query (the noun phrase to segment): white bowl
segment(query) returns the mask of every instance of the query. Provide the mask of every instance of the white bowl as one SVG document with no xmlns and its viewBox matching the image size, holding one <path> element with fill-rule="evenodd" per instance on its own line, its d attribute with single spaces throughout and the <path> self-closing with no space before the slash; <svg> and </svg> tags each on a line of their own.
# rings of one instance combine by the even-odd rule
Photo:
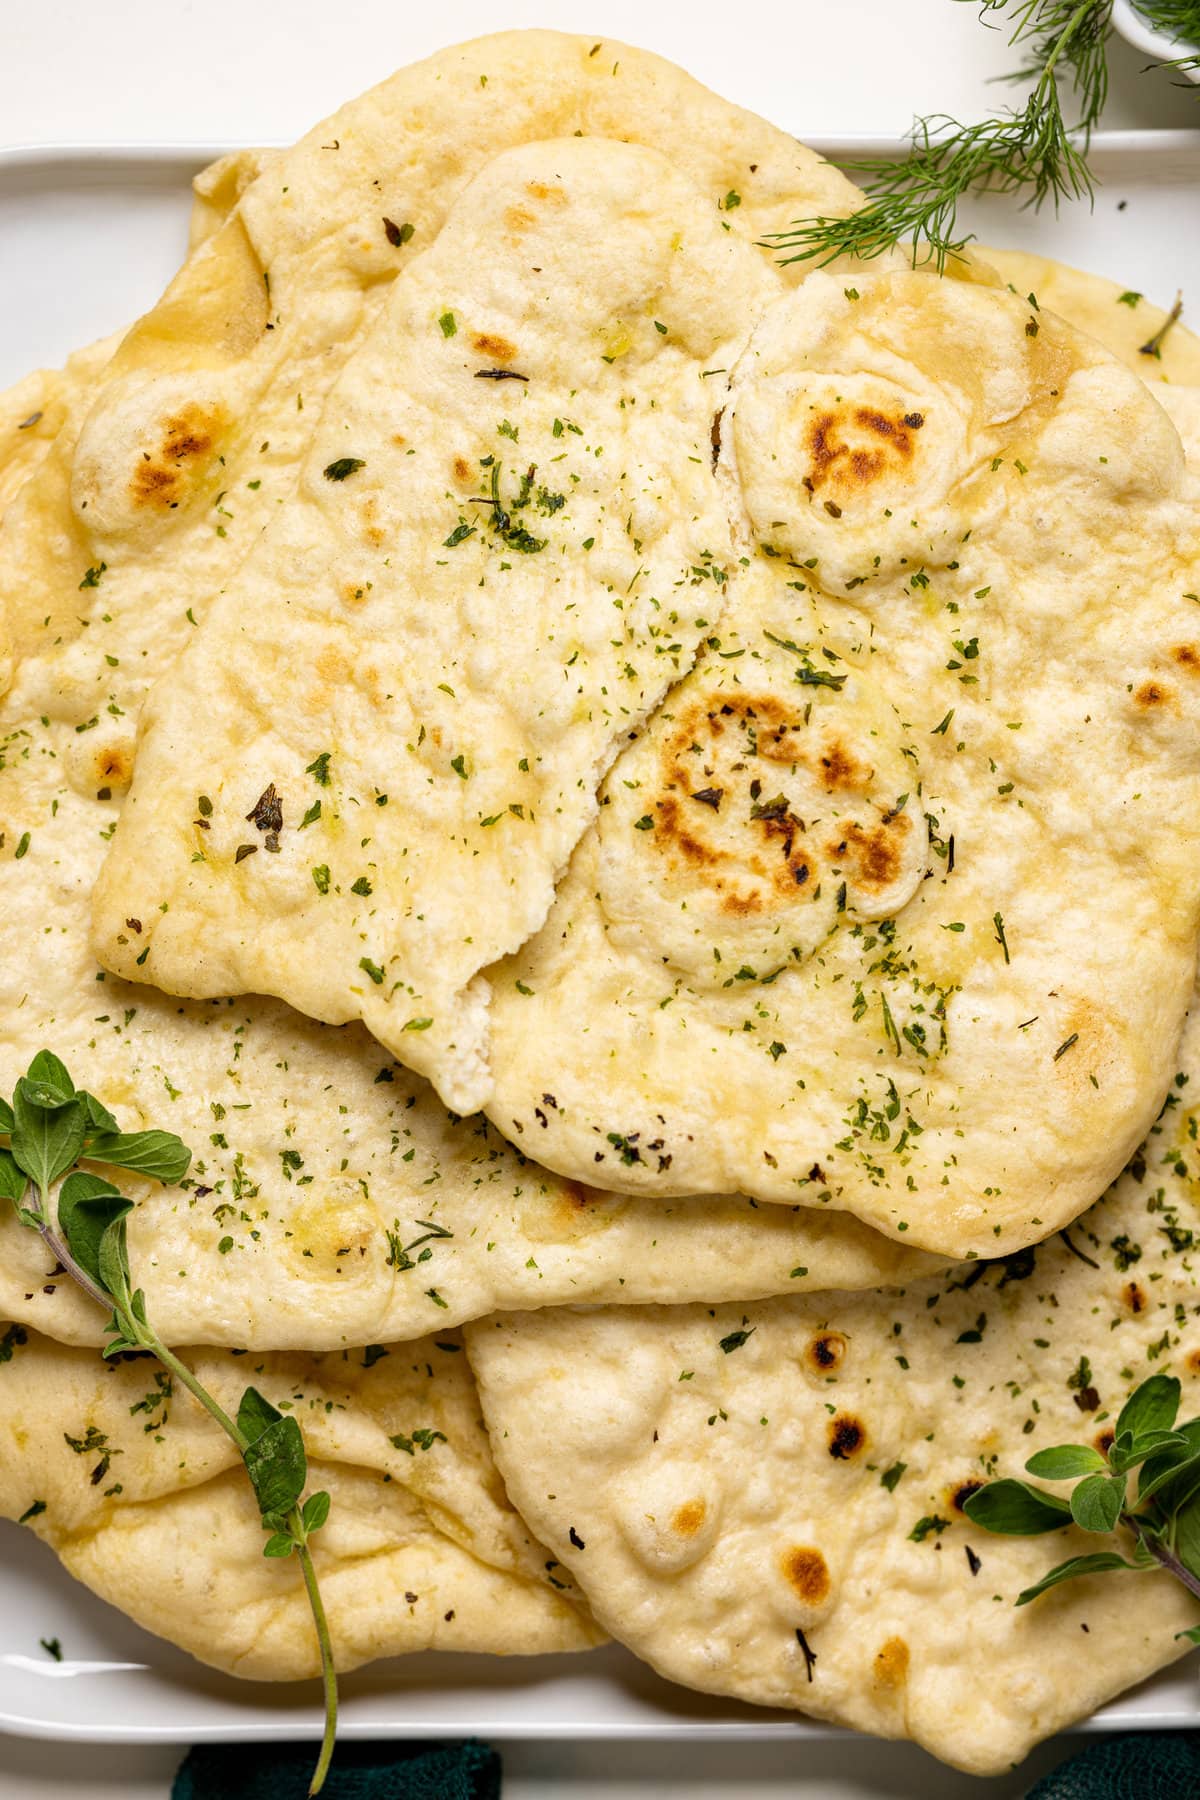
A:
<svg viewBox="0 0 1200 1800">
<path fill-rule="evenodd" d="M 1126 41 L 1158 62 L 1168 63 L 1182 56 L 1200 56 L 1200 46 L 1188 44 L 1154 28 L 1137 9 L 1132 0 L 1114 0 L 1112 22 L 1115 29 Z M 1193 83 L 1200 84 L 1200 67 L 1193 67 L 1180 71 Z"/>
</svg>

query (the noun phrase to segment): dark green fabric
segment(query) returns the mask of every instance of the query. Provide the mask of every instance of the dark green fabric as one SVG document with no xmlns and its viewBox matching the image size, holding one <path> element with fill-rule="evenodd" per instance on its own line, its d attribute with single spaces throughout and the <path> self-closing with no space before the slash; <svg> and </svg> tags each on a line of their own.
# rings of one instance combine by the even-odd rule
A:
<svg viewBox="0 0 1200 1800">
<path fill-rule="evenodd" d="M 1037 1782 L 1029 1791 L 1026 1800 L 1197 1800 L 1200 1795 L 1200 1732 L 1139 1733 L 1100 1739 Z"/>
<path fill-rule="evenodd" d="M 486 1745 L 470 1740 L 459 1743 L 339 1743 L 321 1800 L 497 1800 L 501 1790 L 500 1757 Z M 195 1746 L 188 1754 L 173 1783 L 172 1800 L 305 1800 L 318 1749 L 317 1744 Z"/>
</svg>

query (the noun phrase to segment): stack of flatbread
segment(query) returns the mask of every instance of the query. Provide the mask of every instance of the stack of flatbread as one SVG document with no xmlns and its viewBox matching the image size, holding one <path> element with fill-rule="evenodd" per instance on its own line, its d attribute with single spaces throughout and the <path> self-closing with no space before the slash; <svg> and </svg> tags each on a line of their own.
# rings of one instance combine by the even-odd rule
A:
<svg viewBox="0 0 1200 1800">
<path fill-rule="evenodd" d="M 1180 1652 L 1196 1606 L 1166 1575 L 1077 1583 L 1013 1610 L 1048 1562 L 1045 1542 L 983 1537 L 963 1500 L 1044 1442 L 1102 1434 L 1137 1381 L 1165 1368 L 1195 1394 L 1200 1344 L 1193 1247 L 1200 1028 L 1191 1004 L 1200 916 L 1200 344 L 1177 326 L 1146 356 L 1164 315 L 1136 294 L 1010 250 L 948 264 L 780 265 L 769 234 L 862 204 L 850 182 L 797 142 L 628 46 L 534 31 L 481 39 L 394 75 L 285 151 L 230 157 L 200 177 L 188 261 L 133 329 L 0 396 L 0 1092 L 47 1046 L 131 1129 L 167 1127 L 194 1151 L 178 1187 L 125 1176 L 132 1270 L 157 1328 L 226 1403 L 249 1379 L 300 1420 L 331 1520 L 314 1544 L 339 1668 L 426 1647 L 532 1654 L 618 1639 L 675 1681 L 919 1742 L 961 1768 L 989 1773 Z M 218 1668 L 268 1680 L 313 1674 L 318 1660 L 296 1565 L 263 1559 L 254 1498 L 222 1433 L 149 1359 L 101 1360 L 105 1319 L 10 1212 L 0 1226 L 0 1505 L 100 1594 Z"/>
</svg>

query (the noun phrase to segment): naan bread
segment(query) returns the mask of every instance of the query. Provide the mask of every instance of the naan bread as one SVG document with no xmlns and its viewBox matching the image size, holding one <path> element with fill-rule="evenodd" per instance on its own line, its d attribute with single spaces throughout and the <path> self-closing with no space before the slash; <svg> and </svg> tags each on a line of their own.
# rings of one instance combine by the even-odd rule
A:
<svg viewBox="0 0 1200 1800">
<path fill-rule="evenodd" d="M 378 1658 L 429 1648 L 515 1654 L 582 1649 L 603 1640 L 573 1584 L 529 1534 L 505 1498 L 478 1417 L 477 1395 L 457 1335 L 450 1333 L 367 1356 L 245 1358 L 191 1350 L 185 1359 L 228 1411 L 250 1384 L 299 1418 L 310 1457 L 309 1493 L 325 1488 L 333 1498 L 328 1524 L 312 1542 L 339 1670 Z M 77 1578 L 143 1625 L 214 1667 L 249 1679 L 286 1680 L 313 1676 L 320 1664 L 298 1562 L 266 1559 L 257 1507 L 235 1449 L 206 1413 L 148 1357 L 106 1364 L 93 1352 L 70 1350 L 14 1327 L 0 1328 L 0 1516 L 26 1521 Z"/>
<path fill-rule="evenodd" d="M 164 592 L 179 601 L 197 573 L 164 515 L 152 597 L 131 577 L 72 592 L 71 607 L 90 619 L 91 640 L 49 626 L 0 716 L 0 932 L 12 952 L 0 958 L 0 1086 L 8 1090 L 37 1049 L 50 1042 L 131 1127 L 154 1122 L 179 1131 L 198 1155 L 186 1189 L 165 1191 L 121 1178 L 140 1203 L 130 1230 L 132 1257 L 158 1327 L 170 1341 L 320 1349 L 413 1336 L 499 1306 L 533 1306 L 567 1298 L 621 1300 L 753 1295 L 811 1287 L 873 1285 L 937 1265 L 847 1220 L 797 1210 L 763 1219 L 751 1200 L 645 1205 L 543 1174 L 477 1120 L 459 1124 L 358 1027 L 334 1033 L 265 1000 L 218 1006 L 181 1002 L 97 971 L 87 941 L 87 907 L 130 774 L 137 716 L 146 689 L 172 662 L 176 641 L 162 614 Z M 454 52 L 399 76 L 315 135 L 242 196 L 262 248 L 274 206 L 296 241 L 272 277 L 300 282 L 304 249 L 327 258 L 365 255 L 363 240 L 333 227 L 346 208 L 387 206 L 431 237 L 469 167 L 523 134 L 582 128 L 657 144 L 708 187 L 715 217 L 752 240 L 806 203 L 828 205 L 854 191 L 792 140 L 718 100 L 657 59 L 630 52 L 602 81 L 576 39 L 519 33 Z M 47 1267 L 36 1238 L 0 1214 L 0 1314 L 73 1342 L 99 1341 L 96 1311 Z M 231 263 L 212 255 L 192 260 L 160 308 L 138 327 L 120 354 L 157 367 L 233 300 Z M 103 627 L 107 704 L 86 712 L 79 658 Z M 202 197 L 237 196 L 259 163 L 248 152 L 200 178 Z M 371 250 L 376 300 L 398 248 Z M 380 198 L 371 172 L 401 160 L 406 171 Z M 534 94 L 519 71 L 530 56 L 548 81 Z M 92 418 L 103 420 L 125 390 L 108 386 Z M 49 503 L 39 480 L 25 526 Z M 192 615 L 201 620 L 209 593 L 198 580 Z M 737 179 L 742 204 L 725 205 Z M 262 344 L 244 360 L 259 369 Z"/>
<path fill-rule="evenodd" d="M 937 1266 L 843 1216 L 756 1206 L 749 1199 L 646 1204 L 548 1175 L 516 1154 L 483 1120 L 453 1120 L 421 1080 L 393 1064 L 360 1026 L 334 1032 L 267 1000 L 215 1005 L 175 1000 L 98 972 L 87 943 L 87 909 L 99 862 L 116 820 L 122 764 L 97 727 L 84 732 L 22 715 L 11 702 L 0 714 L 0 892 L 8 954 L 0 958 L 0 1088 L 8 1093 L 33 1054 L 47 1041 L 133 1125 L 167 1124 L 193 1145 L 197 1159 L 184 1188 L 166 1190 L 122 1173 L 122 1186 L 140 1202 L 129 1229 L 133 1262 L 158 1327 L 170 1341 L 320 1349 L 413 1336 L 492 1309 L 576 1298 L 610 1301 L 759 1296 L 785 1289 L 870 1286 Z M 0 1315 L 77 1344 L 102 1342 L 101 1315 L 72 1285 L 55 1279 L 40 1241 L 0 1208 Z M 113 704 L 133 723 L 146 665 L 161 667 L 152 617 L 126 622 L 125 659 L 113 672 Z"/>
<path fill-rule="evenodd" d="M 1169 1575 L 1114 1575 L 1065 1585 L 1016 1611 L 1015 1596 L 1068 1556 L 1106 1546 L 1074 1529 L 1033 1539 L 1002 1538 L 971 1527 L 960 1510 L 968 1493 L 991 1474 L 1019 1476 L 1034 1449 L 1076 1440 L 1102 1443 L 1130 1389 L 1159 1369 L 1183 1379 L 1182 1420 L 1200 1412 L 1200 1297 L 1195 1239 L 1200 1012 L 1193 1012 L 1180 1068 L 1162 1119 L 1115 1188 L 1062 1237 L 945 1279 L 862 1296 L 829 1294 L 750 1307 L 564 1310 L 481 1321 L 467 1336 L 498 1464 L 521 1515 L 574 1573 L 602 1625 L 666 1676 L 700 1689 L 808 1713 L 888 1737 L 909 1737 L 971 1774 L 1001 1773 L 1033 1746 L 1184 1652 L 1175 1635 L 1200 1620 L 1197 1604 Z"/>
<path fill-rule="evenodd" d="M 541 934 L 492 973 L 493 1120 L 563 1174 L 643 1195 L 731 1190 L 849 1210 L 882 1231 L 951 1256 L 1003 1254 L 1070 1220 L 1114 1177 L 1155 1114 L 1171 1071 L 1195 966 L 1200 818 L 1200 513 L 1175 432 L 1147 388 L 1097 346 L 1003 290 L 907 272 L 845 280 L 818 274 L 767 313 L 736 373 L 720 436 L 731 510 L 745 506 L 743 563 L 701 660 L 610 772 L 597 825 L 582 841 Z"/>
<path fill-rule="evenodd" d="M 165 1189 L 123 1172 L 115 1178 L 138 1203 L 129 1228 L 132 1265 L 157 1327 L 168 1342 L 317 1350 L 410 1338 L 501 1307 L 533 1307 L 570 1300 L 611 1302 L 746 1297 L 904 1280 L 942 1265 L 841 1215 L 756 1205 L 743 1198 L 645 1202 L 562 1180 L 523 1160 L 483 1119 L 451 1119 L 424 1082 L 392 1063 L 360 1026 L 338 1031 L 312 1023 L 276 1002 L 184 1003 L 98 974 L 87 950 L 84 913 L 104 821 L 115 810 L 61 786 L 58 762 L 42 757 L 35 787 L 23 762 L 0 772 L 0 820 L 31 831 L 31 847 L 20 863 L 0 856 L 0 898 L 13 940 L 28 947 L 0 965 L 0 1092 L 7 1094 L 44 1038 L 129 1127 L 169 1126 L 194 1148 L 195 1162 L 182 1188 Z M 0 1209 L 0 1315 L 76 1344 L 103 1342 L 100 1310 L 55 1272 L 37 1235 L 20 1226 L 7 1205 Z M 30 1033 L 22 1019 L 40 999 Z"/>
<path fill-rule="evenodd" d="M 712 505 L 711 418 L 758 297 L 803 276 L 779 271 L 758 238 L 801 213 L 853 208 L 859 191 L 799 145 L 641 52 L 549 32 L 517 32 L 467 45 L 392 78 L 283 155 L 246 194 L 222 239 L 245 284 L 245 233 L 270 283 L 271 344 L 260 335 L 211 381 L 210 410 L 241 409 L 234 440 L 205 413 L 199 456 L 222 466 L 189 478 L 204 545 L 195 563 L 173 519 L 171 606 L 219 588 L 233 557 L 199 498 L 217 489 L 219 531 L 245 539 L 291 484 L 313 413 L 398 268 L 413 268 L 322 420 L 300 496 L 211 618 L 179 678 L 157 701 L 133 807 L 97 903 L 96 942 L 110 968 L 191 995 L 266 989 L 331 1022 L 362 1017 L 408 1064 L 434 1076 L 457 1112 L 487 1096 L 485 996 L 474 974 L 539 924 L 615 743 L 688 660 L 724 581 L 730 528 Z M 128 449 L 148 438 L 149 390 L 140 373 L 136 398 L 97 409 L 73 477 L 93 510 L 130 514 Z M 232 294 L 234 273 L 201 271 L 154 329 L 190 354 L 212 334 L 208 288 Z M 503 149 L 553 137 L 571 141 L 555 157 L 478 175 Z M 196 683 L 207 715 L 198 788 L 187 760 Z M 387 794 L 392 811 L 370 811 L 369 845 L 346 819 Z M 415 260 L 457 206 L 450 242 Z M 214 805 L 196 863 L 196 802 Z M 317 372 L 303 358 L 310 339 L 323 349 Z M 320 831 L 298 833 L 319 802 Z M 667 167 L 612 140 L 656 151 Z"/>
<path fill-rule="evenodd" d="M 188 251 L 195 252 L 224 225 L 243 194 L 276 158 L 277 152 L 251 148 L 229 152 L 201 170 L 191 181 L 193 199 L 189 222 Z"/>
<path fill-rule="evenodd" d="M 155 1318 L 170 1341 L 319 1348 L 408 1337 L 498 1308 L 534 1307 L 570 1299 L 622 1301 L 752 1298 L 781 1291 L 877 1286 L 933 1271 L 937 1262 L 884 1240 L 845 1214 L 755 1206 L 747 1200 L 636 1201 L 560 1180 L 525 1163 L 478 1119 L 460 1125 L 446 1116 L 423 1083 L 391 1065 L 359 1027 L 333 1033 L 259 1000 L 233 1007 L 184 1004 L 110 979 L 99 989 L 86 941 L 85 906 L 116 806 L 66 785 L 62 765 L 77 768 L 89 740 L 60 729 L 38 755 L 13 758 L 0 783 L 8 829 L 31 830 L 31 850 L 19 865 L 0 860 L 8 925 L 22 952 L 9 958 L 0 1085 L 6 1092 L 42 1041 L 51 1042 L 118 1110 L 125 1125 L 168 1123 L 196 1148 L 199 1161 L 184 1192 L 125 1182 L 140 1202 L 131 1226 L 132 1256 Z M 0 1313 L 74 1342 L 99 1342 L 96 1311 L 68 1285 L 55 1281 L 34 1236 L 0 1216 Z M 410 1269 L 390 1250 L 388 1231 L 412 1248 Z M 132 641 L 131 663 L 156 650 L 150 636 Z M 41 930 L 47 891 L 59 931 Z M 453 1235 L 428 1238 L 424 1219 Z"/>
<path fill-rule="evenodd" d="M 39 467 L 63 425 L 84 415 L 94 399 L 99 380 L 124 334 L 118 332 L 69 356 L 61 369 L 37 369 L 0 395 L 0 516 Z M 246 151 L 229 154 L 201 171 L 193 180 L 193 201 L 189 226 L 189 249 L 196 250 L 224 223 L 244 188 L 263 165 L 268 153 Z"/>
<path fill-rule="evenodd" d="M 331 391 L 293 500 L 271 524 L 147 709 L 131 797 L 95 898 L 95 941 L 113 971 L 188 995 L 270 992 L 333 1024 L 360 1017 L 393 1053 L 432 1079 L 456 1111 L 474 1111 L 487 1096 L 485 966 L 520 946 L 546 915 L 556 877 L 595 810 L 597 777 L 690 661 L 716 613 L 734 549 L 710 454 L 721 375 L 742 353 L 753 317 L 782 287 L 758 255 L 657 151 L 599 140 L 566 139 L 500 155 L 464 191 L 434 244 L 394 282 L 386 309 Z"/>
<path fill-rule="evenodd" d="M 89 602 L 64 597 L 76 589 L 74 560 L 68 569 L 61 564 L 64 552 L 72 559 L 87 549 L 72 526 L 63 471 L 69 471 L 81 427 L 100 390 L 126 334 L 117 332 L 69 356 L 61 369 L 34 371 L 0 397 L 0 519 L 18 494 L 28 490 L 16 517 L 7 520 L 0 536 L 0 694 L 11 680 L 31 583 L 44 598 L 55 589 L 54 577 L 41 578 L 41 571 L 58 567 L 58 605 L 69 606 L 74 616 L 58 625 L 72 635 L 88 623 Z M 245 188 L 270 160 L 270 153 L 250 150 L 228 153 L 192 178 L 193 199 L 188 232 L 189 251 L 196 252 L 223 227 Z M 36 485 L 30 479 L 49 457 L 51 463 Z"/>
<path fill-rule="evenodd" d="M 37 369 L 0 394 L 0 517 L 43 461 L 69 412 L 90 392 L 121 338 L 115 334 L 71 355 L 61 369 Z"/>
<path fill-rule="evenodd" d="M 859 196 L 852 184 L 793 139 L 715 96 L 659 58 L 616 44 L 549 32 L 509 32 L 456 47 L 400 72 L 338 111 L 286 153 L 243 153 L 212 185 L 233 192 L 261 165 L 228 221 L 193 255 L 155 308 L 127 335 L 89 412 L 76 407 L 0 539 L 0 692 L 24 658 L 27 693 L 39 695 L 38 710 L 78 725 L 110 702 L 104 656 L 123 652 L 106 614 L 150 614 L 165 652 L 172 658 L 292 487 L 330 385 L 412 253 L 432 243 L 455 197 L 491 157 L 512 146 L 577 132 L 657 147 L 718 206 L 734 234 L 753 242 L 800 212 L 849 210 Z M 77 647 L 69 685 L 41 664 L 41 650 L 58 639 Z"/>
<path fill-rule="evenodd" d="M 1200 387 L 1164 387 L 1156 391 L 1156 396 L 1179 432 L 1193 481 L 1200 481 Z"/>
<path fill-rule="evenodd" d="M 991 266 L 1022 298 L 1032 293 L 1040 308 L 1055 312 L 1104 345 L 1150 384 L 1200 385 L 1200 339 L 1179 322 L 1169 327 L 1158 354 L 1145 354 L 1141 347 L 1152 340 L 1165 324 L 1167 312 L 1146 299 L 1144 295 L 1103 277 L 1028 251 L 981 246 L 972 253 L 982 264 Z"/>
<path fill-rule="evenodd" d="M 1147 302 L 1141 294 L 1102 277 L 1027 251 L 980 246 L 969 258 L 971 276 L 979 280 L 994 271 L 1019 294 L 1031 294 L 1039 307 L 1054 311 L 1100 343 L 1143 378 L 1178 430 L 1193 479 L 1200 479 L 1200 338 L 1179 321 L 1171 324 L 1157 353 L 1147 354 L 1143 347 L 1165 326 L 1167 311 Z"/>
<path fill-rule="evenodd" d="M 545 1174 L 517 1154 L 483 1121 L 449 1117 L 424 1082 L 391 1062 L 361 1026 L 335 1032 L 268 1000 L 216 1005 L 173 1000 L 98 972 L 87 942 L 87 909 L 101 855 L 119 810 L 111 783 L 124 771 L 95 735 L 20 717 L 11 704 L 0 716 L 0 891 L 8 954 L 0 959 L 0 1088 L 9 1091 L 35 1051 L 47 1040 L 117 1107 L 126 1125 L 167 1123 L 195 1147 L 197 1160 L 184 1188 L 167 1190 L 121 1173 L 122 1187 L 139 1201 L 130 1225 L 131 1256 L 157 1326 L 170 1341 L 321 1349 L 410 1337 L 501 1306 L 534 1306 L 570 1298 L 614 1301 L 759 1296 L 785 1289 L 873 1286 L 937 1266 L 843 1216 L 756 1206 L 749 1199 L 645 1204 Z M 73 1343 L 100 1344 L 103 1320 L 72 1284 L 56 1280 L 38 1238 L 0 1208 L 0 1315 Z M 114 672 L 114 703 L 134 718 L 145 664 L 160 667 L 152 620 L 130 620 L 126 661 Z"/>
</svg>

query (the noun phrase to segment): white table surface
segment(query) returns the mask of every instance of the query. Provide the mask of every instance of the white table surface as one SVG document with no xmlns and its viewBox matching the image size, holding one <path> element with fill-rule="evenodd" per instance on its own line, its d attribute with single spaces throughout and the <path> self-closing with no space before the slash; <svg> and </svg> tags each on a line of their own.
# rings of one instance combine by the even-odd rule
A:
<svg viewBox="0 0 1200 1800">
<path fill-rule="evenodd" d="M 987 84 L 1012 64 L 1002 33 L 980 26 L 974 5 L 943 0 L 744 0 L 721 10 L 700 0 L 459 0 L 453 11 L 396 0 L 173 0 L 169 7 L 148 8 L 143 0 L 0 0 L 0 144 L 285 141 L 393 68 L 455 40 L 502 27 L 541 24 L 619 36 L 672 56 L 722 92 L 803 136 L 901 132 L 922 111 L 973 117 L 1004 101 L 1008 91 Z M 983 1783 L 941 1768 L 912 1746 L 882 1746 L 849 1737 L 818 1745 L 699 1746 L 515 1744 L 505 1748 L 505 1800 L 658 1800 L 659 1796 L 693 1800 L 961 1800 L 1012 1800 L 1081 1741 L 1066 1736 L 1041 1747 L 1018 1774 Z M 164 1800 L 180 1754 L 171 1748 L 76 1747 L 0 1737 L 0 1800 Z M 1162 71 L 1145 73 L 1138 53 L 1113 43 L 1108 127 L 1200 125 L 1200 95 L 1179 89 Z"/>
</svg>

